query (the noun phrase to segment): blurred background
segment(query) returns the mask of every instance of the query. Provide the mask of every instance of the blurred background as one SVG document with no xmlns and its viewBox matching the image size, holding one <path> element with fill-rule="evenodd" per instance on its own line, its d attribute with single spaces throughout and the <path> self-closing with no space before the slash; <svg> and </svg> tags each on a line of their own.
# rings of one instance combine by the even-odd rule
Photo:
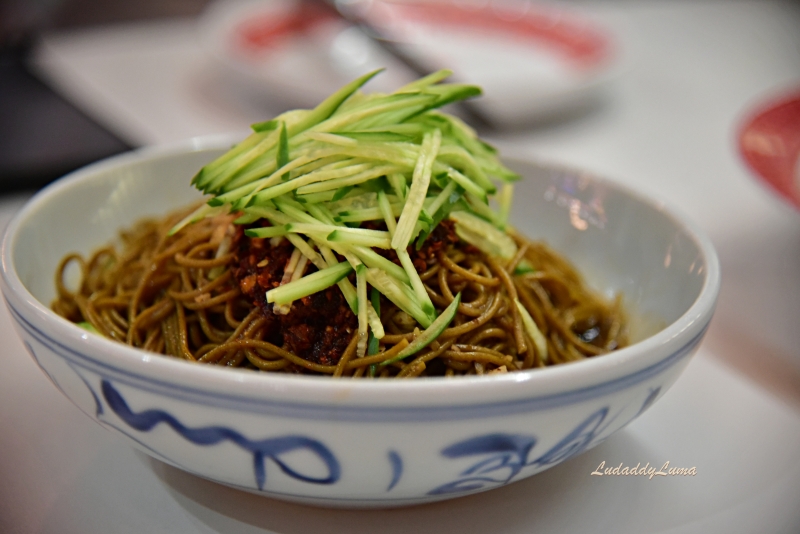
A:
<svg viewBox="0 0 800 534">
<path fill-rule="evenodd" d="M 166 19 L 199 17 L 209 0 L 140 0 L 133 2 L 122 0 L 0 0 L 0 194 L 12 191 L 36 189 L 68 172 L 95 160 L 130 149 L 131 143 L 118 137 L 54 90 L 31 67 L 31 60 L 43 34 Z"/>
<path fill-rule="evenodd" d="M 483 84 L 486 94 L 479 104 L 454 109 L 479 127 L 494 121 L 495 131 L 520 131 L 584 114 L 599 103 L 599 86 L 605 86 L 625 68 L 626 52 L 608 31 L 584 13 L 584 7 L 604 2 L 458 1 L 432 2 L 444 9 L 376 9 L 369 1 L 285 0 L 140 0 L 0 0 L 0 191 L 33 190 L 86 163 L 142 145 L 161 143 L 198 135 L 246 128 L 248 123 L 290 107 L 311 106 L 340 85 L 369 69 L 390 66 L 389 71 L 370 84 L 371 88 L 388 91 L 420 74 L 442 67 L 454 68 L 457 80 Z"/>
<path fill-rule="evenodd" d="M 615 532 L 800 532 L 800 464 L 796 461 L 800 432 L 800 352 L 797 341 L 800 287 L 800 0 L 423 0 L 419 3 L 340 0 L 341 15 L 324 6 L 323 0 L 0 0 L 0 228 L 35 190 L 73 169 L 107 156 L 146 145 L 177 143 L 195 136 L 245 132 L 251 123 L 268 119 L 290 107 L 313 107 L 323 96 L 365 71 L 388 65 L 371 89 L 390 89 L 414 77 L 414 71 L 453 67 L 455 80 L 480 83 L 486 94 L 469 109 L 456 109 L 507 156 L 564 165 L 611 178 L 684 213 L 711 237 L 721 259 L 723 282 L 717 311 L 702 348 L 670 395 L 605 450 L 631 453 L 616 461 L 684 460 L 702 473 L 674 491 L 654 480 L 644 492 L 621 480 L 619 486 L 590 486 L 578 478 L 564 478 L 545 506 L 549 518 L 537 518 L 522 485 L 506 488 L 516 500 L 501 503 L 487 518 L 503 518 L 499 531 L 530 532 L 534 521 L 552 520 L 550 532 L 573 532 L 570 521 L 597 527 L 597 517 L 612 517 Z M 19 347 L 5 355 L 14 366 L 0 389 L 3 406 L 31 406 L 40 411 L 14 419 L 0 411 L 7 439 L 17 439 L 26 454 L 11 455 L 3 466 L 15 467 L 5 502 L 0 498 L 0 530 L 10 532 L 116 532 L 125 523 L 131 531 L 206 532 L 309 532 L 342 520 L 340 532 L 366 532 L 360 516 L 296 507 L 264 515 L 260 506 L 245 510 L 269 531 L 235 522 L 244 505 L 216 505 L 214 487 L 202 486 L 208 506 L 196 504 L 193 492 L 176 490 L 153 506 L 131 506 L 164 490 L 134 456 L 124 456 L 100 428 L 80 426 L 84 418 L 64 402 Z M 425 532 L 448 532 L 459 512 L 419 511 L 432 519 Z M 384 522 L 396 532 L 413 530 L 404 518 Z"/>
<path fill-rule="evenodd" d="M 568 131 L 583 139 L 600 118 L 619 120 L 639 103 L 651 114 L 680 97 L 689 107 L 712 95 L 711 83 L 728 84 L 743 114 L 757 96 L 789 87 L 796 74 L 797 26 L 800 22 L 800 2 L 717 0 L 694 2 L 583 0 L 537 2 L 529 0 L 476 0 L 424 2 L 444 9 L 390 9 L 368 0 L 141 0 L 0 0 L 0 191 L 33 190 L 86 163 L 138 146 L 175 141 L 197 135 L 247 129 L 248 124 L 290 108 L 312 106 L 328 93 L 368 69 L 390 66 L 369 88 L 388 91 L 421 72 L 443 67 L 454 68 L 457 80 L 482 84 L 486 95 L 469 108 L 453 109 L 507 149 L 561 156 L 552 141 Z M 694 92 L 662 98 L 679 77 L 694 79 Z M 783 75 L 758 77 L 770 65 Z M 738 70 L 739 78 L 725 80 Z"/>
</svg>

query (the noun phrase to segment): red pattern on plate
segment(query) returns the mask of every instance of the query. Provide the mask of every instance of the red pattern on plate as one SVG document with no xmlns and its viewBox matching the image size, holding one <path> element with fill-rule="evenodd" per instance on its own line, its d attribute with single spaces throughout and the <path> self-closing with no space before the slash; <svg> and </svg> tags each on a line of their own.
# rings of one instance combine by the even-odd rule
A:
<svg viewBox="0 0 800 534">
<path fill-rule="evenodd" d="M 374 24 L 379 25 L 389 34 L 400 40 L 405 36 L 398 30 L 405 22 L 467 28 L 477 31 L 509 35 L 545 46 L 563 55 L 566 59 L 584 67 L 591 67 L 611 58 L 611 43 L 605 34 L 587 21 L 558 9 L 528 4 L 499 6 L 490 4 L 474 5 L 467 3 L 436 1 L 411 2 L 373 1 L 364 15 Z"/>
<path fill-rule="evenodd" d="M 322 3 L 300 2 L 297 6 L 290 10 L 279 13 L 273 12 L 256 15 L 238 24 L 234 29 L 232 33 L 235 43 L 248 53 L 257 54 L 267 51 L 283 40 L 293 35 L 311 32 L 319 24 L 336 18 L 335 14 Z"/>
<path fill-rule="evenodd" d="M 520 7 L 483 5 L 477 6 L 447 1 L 421 2 L 405 2 L 375 1 L 364 4 L 362 16 L 394 38 L 400 41 L 407 39 L 405 28 L 410 24 L 440 25 L 465 28 L 480 32 L 509 35 L 544 46 L 562 55 L 565 59 L 582 68 L 594 67 L 609 59 L 612 53 L 610 40 L 605 33 L 588 22 L 561 10 L 529 5 Z M 233 32 L 234 42 L 248 54 L 264 53 L 292 34 L 311 32 L 316 25 L 335 19 L 336 15 L 323 5 L 300 2 L 295 8 L 282 12 L 272 12 L 254 16 L 236 26 Z"/>
<path fill-rule="evenodd" d="M 757 109 L 745 122 L 739 133 L 739 150 L 742 157 L 752 170 L 772 188 L 800 209 L 800 186 L 797 175 L 800 155 L 800 90 L 795 90 L 787 95 L 771 100 Z"/>
</svg>

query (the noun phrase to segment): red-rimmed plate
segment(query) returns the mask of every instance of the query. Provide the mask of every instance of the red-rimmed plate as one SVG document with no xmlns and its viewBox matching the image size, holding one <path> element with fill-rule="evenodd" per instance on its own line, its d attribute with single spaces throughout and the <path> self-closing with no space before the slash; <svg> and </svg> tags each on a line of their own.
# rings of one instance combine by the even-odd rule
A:
<svg viewBox="0 0 800 534">
<path fill-rule="evenodd" d="M 744 122 L 738 137 L 740 154 L 753 172 L 771 188 L 800 210 L 800 88 L 773 98 L 758 107 Z"/>
<path fill-rule="evenodd" d="M 443 0 L 415 1 L 376 0 L 357 2 L 363 16 L 432 68 L 451 68 L 458 80 L 479 84 L 486 90 L 480 105 L 500 124 L 515 125 L 573 110 L 597 96 L 616 71 L 617 58 L 610 34 L 597 24 L 572 11 L 529 3 L 474 3 Z M 370 90 L 389 91 L 416 77 L 390 55 L 316 2 L 277 0 L 243 2 L 215 2 L 206 14 L 204 32 L 210 51 L 239 78 L 264 95 L 281 98 L 289 105 L 311 106 L 351 79 L 375 68 L 387 67 L 387 72 L 370 82 Z"/>
</svg>

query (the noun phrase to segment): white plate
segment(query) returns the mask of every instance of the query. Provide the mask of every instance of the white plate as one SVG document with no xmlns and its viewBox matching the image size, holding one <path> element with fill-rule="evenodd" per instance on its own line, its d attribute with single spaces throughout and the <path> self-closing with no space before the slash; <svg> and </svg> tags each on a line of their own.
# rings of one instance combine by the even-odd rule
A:
<svg viewBox="0 0 800 534">
<path fill-rule="evenodd" d="M 612 38 L 603 28 L 571 11 L 529 3 L 459 3 L 442 0 L 422 2 L 356 1 L 363 16 L 432 68 L 449 68 L 455 72 L 454 79 L 481 85 L 485 89 L 479 105 L 499 124 L 511 126 L 548 118 L 582 107 L 593 100 L 618 68 Z M 248 87 L 251 95 L 273 99 L 281 94 L 287 106 L 311 107 L 344 83 L 368 71 L 386 66 L 387 72 L 370 82 L 369 90 L 390 91 L 415 77 L 406 67 L 372 42 L 360 31 L 314 3 L 288 0 L 258 1 L 217 0 L 204 14 L 202 29 L 206 48 L 231 72 L 231 79 Z"/>
</svg>

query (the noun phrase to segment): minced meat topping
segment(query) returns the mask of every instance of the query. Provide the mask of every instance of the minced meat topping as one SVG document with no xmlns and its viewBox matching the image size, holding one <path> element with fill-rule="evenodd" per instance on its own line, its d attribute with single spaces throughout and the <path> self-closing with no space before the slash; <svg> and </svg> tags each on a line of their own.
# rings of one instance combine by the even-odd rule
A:
<svg viewBox="0 0 800 534">
<path fill-rule="evenodd" d="M 321 292 L 294 301 L 288 314 L 283 315 L 274 313 L 274 305 L 266 302 L 266 292 L 280 284 L 295 247 L 286 239 L 275 240 L 244 237 L 244 227 L 237 226 L 233 247 L 235 258 L 233 273 L 239 284 L 241 290 L 262 312 L 267 320 L 268 333 L 266 340 L 312 362 L 327 365 L 336 365 L 358 327 L 357 317 L 351 310 L 340 289 L 335 285 Z M 418 250 L 412 245 L 408 247 L 408 251 L 417 271 L 421 273 L 436 261 L 437 251 L 445 249 L 458 241 L 452 222 L 446 220 L 439 224 Z M 400 263 L 394 250 L 375 250 L 396 263 Z M 306 275 L 316 271 L 315 266 L 308 264 Z M 252 226 L 268 225 L 263 220 Z"/>
</svg>

